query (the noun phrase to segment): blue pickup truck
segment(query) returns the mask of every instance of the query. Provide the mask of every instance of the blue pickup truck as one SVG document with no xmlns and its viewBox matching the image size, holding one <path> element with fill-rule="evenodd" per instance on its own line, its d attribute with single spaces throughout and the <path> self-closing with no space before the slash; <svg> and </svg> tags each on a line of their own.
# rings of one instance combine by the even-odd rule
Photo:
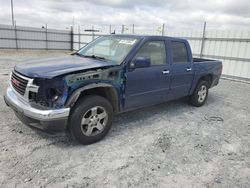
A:
<svg viewBox="0 0 250 188">
<path fill-rule="evenodd" d="M 184 39 L 159 36 L 117 35 L 111 35 L 98 38 L 71 55 L 47 59 L 41 59 L 25 65 L 15 67 L 10 76 L 10 84 L 4 97 L 6 104 L 12 108 L 17 116 L 24 124 L 44 130 L 70 130 L 74 138 L 83 144 L 90 144 L 101 140 L 108 132 L 111 126 L 113 117 L 115 114 L 188 96 L 190 104 L 198 107 L 204 104 L 208 95 L 208 89 L 218 84 L 222 69 L 222 63 L 218 61 L 205 59 L 193 58 L 189 43 Z"/>
</svg>

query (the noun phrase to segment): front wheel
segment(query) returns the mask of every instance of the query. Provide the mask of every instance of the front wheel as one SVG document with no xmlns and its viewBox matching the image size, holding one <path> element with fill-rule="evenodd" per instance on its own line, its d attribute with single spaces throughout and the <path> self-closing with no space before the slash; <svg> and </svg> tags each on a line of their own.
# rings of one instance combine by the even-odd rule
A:
<svg viewBox="0 0 250 188">
<path fill-rule="evenodd" d="M 191 95 L 189 100 L 190 104 L 191 104 L 198 107 L 202 106 L 205 102 L 207 98 L 208 94 L 208 82 L 203 80 L 199 82 L 195 90 L 192 95 Z"/>
<path fill-rule="evenodd" d="M 87 144 L 91 144 L 103 139 L 108 132 L 111 127 L 112 123 L 113 115 L 113 110 L 112 106 L 108 100 L 100 96 L 92 95 L 83 98 L 78 101 L 76 105 L 72 111 L 70 118 L 70 129 L 71 133 L 76 140 L 85 145 Z"/>
</svg>

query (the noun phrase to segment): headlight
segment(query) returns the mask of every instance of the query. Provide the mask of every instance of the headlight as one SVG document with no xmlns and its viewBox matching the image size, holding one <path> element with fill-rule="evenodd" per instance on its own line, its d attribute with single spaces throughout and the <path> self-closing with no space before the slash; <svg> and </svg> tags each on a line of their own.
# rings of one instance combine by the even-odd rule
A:
<svg viewBox="0 0 250 188">
<path fill-rule="evenodd" d="M 56 100 L 60 97 L 58 95 L 54 95 L 53 97 L 52 95 L 52 102 L 58 101 Z"/>
<path fill-rule="evenodd" d="M 37 92 L 34 97 L 32 94 L 30 95 L 33 100 L 34 98 L 34 102 L 46 107 L 53 108 L 59 108 L 63 107 L 64 104 L 67 97 L 67 93 L 68 89 L 64 79 L 60 78 L 48 79 L 41 79 L 37 78 L 33 81 L 35 81 L 34 85 L 35 84 L 39 86 L 38 92 Z"/>
<path fill-rule="evenodd" d="M 52 103 L 56 102 L 59 98 L 61 96 L 61 92 L 59 90 L 52 88 L 50 90 L 50 96 Z"/>
</svg>

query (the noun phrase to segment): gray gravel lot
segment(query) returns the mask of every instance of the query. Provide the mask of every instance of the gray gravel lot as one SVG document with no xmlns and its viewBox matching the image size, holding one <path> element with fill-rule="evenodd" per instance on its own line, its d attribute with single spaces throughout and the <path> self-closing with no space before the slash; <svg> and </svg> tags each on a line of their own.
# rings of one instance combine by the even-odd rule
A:
<svg viewBox="0 0 250 188">
<path fill-rule="evenodd" d="M 0 52 L 0 170 L 0 187 L 137 187 L 246 187 L 250 187 L 250 84 L 243 83 L 226 80 L 221 80 L 218 86 L 210 90 L 207 102 L 203 107 L 197 108 L 188 105 L 184 99 L 122 114 L 116 117 L 110 132 L 104 140 L 95 144 L 87 146 L 82 146 L 73 141 L 63 133 L 55 134 L 49 134 L 34 130 L 22 124 L 14 115 L 11 109 L 5 106 L 2 96 L 8 83 L 8 74 L 14 65 L 35 58 L 59 55 L 63 55 L 70 52 Z"/>
</svg>

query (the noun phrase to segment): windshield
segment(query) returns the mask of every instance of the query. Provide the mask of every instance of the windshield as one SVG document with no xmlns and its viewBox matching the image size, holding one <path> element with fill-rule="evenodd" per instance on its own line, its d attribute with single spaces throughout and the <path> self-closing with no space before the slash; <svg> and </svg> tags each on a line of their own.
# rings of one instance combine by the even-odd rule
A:
<svg viewBox="0 0 250 188">
<path fill-rule="evenodd" d="M 81 49 L 76 53 L 78 54 L 87 57 L 96 58 L 105 60 L 112 61 L 118 64 L 122 63 L 122 62 L 132 48 L 136 43 L 138 39 L 130 37 L 116 36 L 105 36 L 97 39 Z"/>
</svg>

